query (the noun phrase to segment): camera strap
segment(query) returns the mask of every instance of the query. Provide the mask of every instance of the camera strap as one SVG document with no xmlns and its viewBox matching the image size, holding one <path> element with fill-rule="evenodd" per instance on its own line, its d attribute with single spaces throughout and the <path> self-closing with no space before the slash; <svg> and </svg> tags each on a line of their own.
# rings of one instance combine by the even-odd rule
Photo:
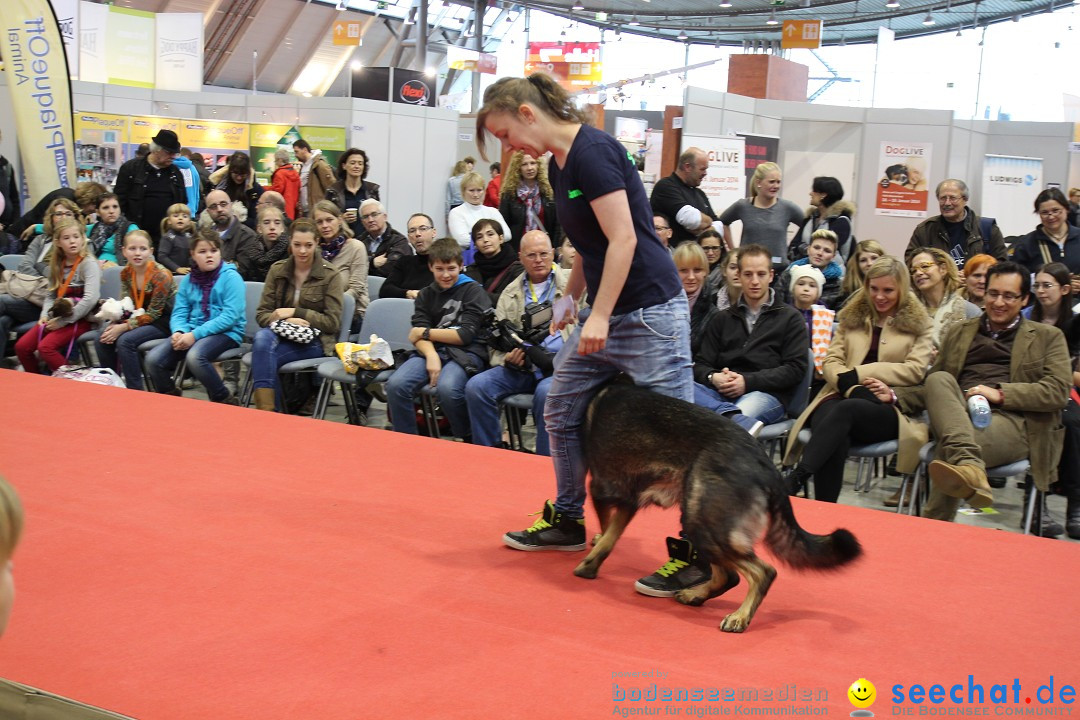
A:
<svg viewBox="0 0 1080 720">
<path fill-rule="evenodd" d="M 536 292 L 536 287 L 531 282 L 527 273 L 523 273 L 523 288 L 525 293 L 527 304 L 534 304 L 544 302 L 552 302 L 557 284 L 553 265 L 542 294 L 539 297 Z"/>
</svg>

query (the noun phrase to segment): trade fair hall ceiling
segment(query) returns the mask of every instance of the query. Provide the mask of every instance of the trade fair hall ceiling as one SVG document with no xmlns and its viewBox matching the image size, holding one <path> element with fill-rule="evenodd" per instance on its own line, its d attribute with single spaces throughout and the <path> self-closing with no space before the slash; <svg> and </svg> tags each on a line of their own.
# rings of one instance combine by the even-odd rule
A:
<svg viewBox="0 0 1080 720">
<path fill-rule="evenodd" d="M 390 65 L 418 69 L 439 68 L 450 45 L 476 49 L 478 29 L 484 51 L 493 52 L 503 40 L 524 41 L 526 33 L 525 10 L 543 11 L 616 33 L 628 33 L 696 44 L 739 46 L 752 50 L 779 46 L 784 20 L 819 19 L 825 24 L 821 39 L 825 45 L 875 42 L 879 27 L 891 28 L 898 39 L 968 29 L 1072 6 L 1072 0 L 736 0 L 548 0 L 513 3 L 496 0 L 483 2 L 482 25 L 477 27 L 473 2 L 435 0 L 427 4 L 426 56 L 421 58 L 417 39 L 419 4 L 416 0 L 114 0 L 118 6 L 158 13 L 202 13 L 205 25 L 205 84 L 280 93 L 290 92 L 317 95 L 347 95 L 349 74 L 357 68 Z M 334 44 L 333 31 L 338 21 L 358 22 L 361 42 L 357 47 Z"/>
</svg>

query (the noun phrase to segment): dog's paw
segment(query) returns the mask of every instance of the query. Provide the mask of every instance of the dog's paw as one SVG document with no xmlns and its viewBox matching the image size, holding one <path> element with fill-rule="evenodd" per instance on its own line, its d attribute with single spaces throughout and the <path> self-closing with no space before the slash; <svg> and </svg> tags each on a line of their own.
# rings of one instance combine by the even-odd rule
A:
<svg viewBox="0 0 1080 720">
<path fill-rule="evenodd" d="M 573 574 L 579 577 L 590 579 L 596 579 L 598 572 L 598 565 L 587 561 L 583 561 L 574 569 Z"/>
<path fill-rule="evenodd" d="M 681 604 L 692 606 L 700 606 L 708 599 L 707 594 L 701 593 L 699 588 L 704 586 L 693 587 L 695 588 L 684 589 L 676 592 L 674 597 Z"/>
<path fill-rule="evenodd" d="M 744 632 L 748 627 L 750 621 L 740 613 L 736 612 L 730 614 L 724 618 L 719 628 L 722 632 L 740 633 Z"/>
</svg>

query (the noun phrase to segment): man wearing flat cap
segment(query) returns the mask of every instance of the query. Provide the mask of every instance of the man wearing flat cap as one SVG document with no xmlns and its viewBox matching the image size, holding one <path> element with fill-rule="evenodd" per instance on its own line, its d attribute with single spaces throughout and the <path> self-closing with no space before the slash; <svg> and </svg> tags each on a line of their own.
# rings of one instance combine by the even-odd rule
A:
<svg viewBox="0 0 1080 720">
<path fill-rule="evenodd" d="M 151 140 L 149 154 L 143 158 L 137 157 L 124 163 L 119 170 L 114 190 L 118 196 L 124 217 L 149 233 L 156 244 L 160 235 L 160 225 L 170 206 L 177 203 L 189 204 L 189 197 L 187 187 L 188 183 L 183 171 L 173 163 L 182 150 L 176 132 L 162 128 Z"/>
</svg>

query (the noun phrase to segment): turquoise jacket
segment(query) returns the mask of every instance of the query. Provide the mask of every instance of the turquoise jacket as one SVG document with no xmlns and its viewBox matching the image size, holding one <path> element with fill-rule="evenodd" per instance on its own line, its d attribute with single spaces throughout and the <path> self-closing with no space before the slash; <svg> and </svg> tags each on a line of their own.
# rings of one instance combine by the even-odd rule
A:
<svg viewBox="0 0 1080 720">
<path fill-rule="evenodd" d="M 242 343 L 246 322 L 246 291 L 245 284 L 236 268 L 230 264 L 224 264 L 217 281 L 211 290 L 209 318 L 204 317 L 202 310 L 202 292 L 191 281 L 190 275 L 184 275 L 176 294 L 170 324 L 171 332 L 192 332 L 196 340 L 215 334 L 226 334 L 238 343 Z"/>
</svg>

